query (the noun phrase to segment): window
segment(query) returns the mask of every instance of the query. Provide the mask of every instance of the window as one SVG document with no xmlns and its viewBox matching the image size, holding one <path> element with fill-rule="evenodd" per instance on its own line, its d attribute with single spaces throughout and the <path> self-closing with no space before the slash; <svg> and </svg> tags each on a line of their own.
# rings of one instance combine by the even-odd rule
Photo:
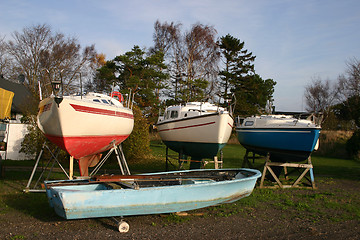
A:
<svg viewBox="0 0 360 240">
<path fill-rule="evenodd" d="M 109 103 L 107 100 L 103 99 L 101 99 L 102 102 L 106 104 L 110 104 Z"/>
<path fill-rule="evenodd" d="M 177 118 L 178 116 L 178 111 L 171 111 L 171 118 Z"/>
<path fill-rule="evenodd" d="M 98 99 L 93 99 L 94 102 L 96 102 L 100 103 L 100 100 Z"/>
<path fill-rule="evenodd" d="M 245 124 L 245 126 L 253 126 L 254 122 L 252 121 L 246 121 Z"/>
</svg>

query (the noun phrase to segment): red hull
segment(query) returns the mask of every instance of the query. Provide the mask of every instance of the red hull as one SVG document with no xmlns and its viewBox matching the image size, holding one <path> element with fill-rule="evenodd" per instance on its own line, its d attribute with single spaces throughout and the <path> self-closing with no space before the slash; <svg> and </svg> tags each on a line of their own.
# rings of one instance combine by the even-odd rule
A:
<svg viewBox="0 0 360 240">
<path fill-rule="evenodd" d="M 92 136 L 70 137 L 61 137 L 57 136 L 45 135 L 49 140 L 67 152 L 76 159 L 79 159 L 83 157 L 92 155 L 97 154 L 103 152 L 112 148 L 114 143 L 117 145 L 124 141 L 129 135 L 102 136 Z"/>
</svg>

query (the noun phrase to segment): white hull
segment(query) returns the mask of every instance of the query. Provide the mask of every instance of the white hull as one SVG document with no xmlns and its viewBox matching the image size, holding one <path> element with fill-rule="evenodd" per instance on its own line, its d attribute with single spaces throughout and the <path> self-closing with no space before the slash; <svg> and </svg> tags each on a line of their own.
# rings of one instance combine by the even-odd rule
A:
<svg viewBox="0 0 360 240">
<path fill-rule="evenodd" d="M 189 142 L 200 143 L 211 143 L 226 144 L 230 137 L 232 131 L 233 123 L 233 118 L 227 113 L 217 113 L 213 114 L 203 115 L 191 118 L 186 118 L 179 120 L 169 121 L 156 125 L 160 136 L 163 141 Z"/>
<path fill-rule="evenodd" d="M 78 96 L 65 96 L 59 105 L 55 102 L 53 97 L 47 98 L 40 102 L 39 106 L 40 110 L 38 116 L 38 126 L 47 138 L 66 151 L 77 159 L 99 153 L 109 149 L 115 144 L 119 144 L 127 138 L 132 131 L 134 122 L 132 110 L 122 106 L 120 103 L 118 105 L 97 103 L 92 101 L 82 99 Z"/>
</svg>

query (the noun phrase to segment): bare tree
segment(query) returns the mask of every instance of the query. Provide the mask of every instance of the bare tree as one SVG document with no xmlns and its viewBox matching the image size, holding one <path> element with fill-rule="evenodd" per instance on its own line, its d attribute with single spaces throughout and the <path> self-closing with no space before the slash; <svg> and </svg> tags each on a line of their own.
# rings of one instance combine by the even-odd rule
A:
<svg viewBox="0 0 360 240">
<path fill-rule="evenodd" d="M 323 80 L 319 77 L 313 78 L 312 83 L 306 86 L 305 89 L 306 109 L 307 111 L 312 112 L 316 114 L 322 113 L 321 124 L 326 120 L 330 112 L 330 108 L 335 104 L 338 96 L 339 91 L 338 86 L 333 83 L 328 79 L 327 80 Z"/>
<path fill-rule="evenodd" d="M 354 120 L 356 125 L 359 127 L 360 125 L 360 62 L 357 58 L 353 58 L 347 62 L 347 69 L 345 75 L 340 75 L 338 79 L 339 93 L 339 100 L 342 104 L 348 113 L 350 118 Z"/>
<path fill-rule="evenodd" d="M 11 66 L 9 56 L 7 55 L 6 46 L 6 42 L 4 41 L 4 37 L 1 37 L 0 35 L 0 76 L 1 76 L 5 78 L 9 78 L 10 76 L 10 72 Z"/>
<path fill-rule="evenodd" d="M 310 84 L 305 87 L 306 109 L 307 111 L 314 112 L 323 112 L 327 110 L 331 105 L 333 105 L 338 95 L 338 92 L 335 86 L 336 85 L 333 85 L 329 79 L 325 80 L 322 80 L 322 79 L 318 77 L 313 79 L 311 84 Z"/>
<path fill-rule="evenodd" d="M 218 63 L 220 59 L 220 53 L 219 48 L 216 42 L 216 30 L 211 26 L 203 25 L 199 23 L 193 25 L 190 31 L 185 34 L 185 47 L 184 60 L 186 64 L 186 86 L 188 94 L 185 95 L 187 101 L 195 99 L 196 94 L 203 97 L 207 96 L 211 96 L 214 89 L 214 78 L 215 80 L 218 72 Z M 204 96 L 203 94 L 205 89 L 203 89 L 208 82 L 207 91 Z"/>
<path fill-rule="evenodd" d="M 338 83 L 340 92 L 339 96 L 339 100 L 343 102 L 352 97 L 356 96 L 360 96 L 360 62 L 357 58 L 353 58 L 346 63 L 347 67 L 346 74 L 344 75 L 340 75 L 338 79 Z"/>
<path fill-rule="evenodd" d="M 167 22 L 161 23 L 157 20 L 154 25 L 154 29 L 155 31 L 153 37 L 155 45 L 154 50 L 156 51 L 160 51 L 164 53 L 164 58 L 168 67 L 167 72 L 170 77 L 170 81 L 169 85 L 173 85 L 173 91 L 167 92 L 165 94 L 173 98 L 177 101 L 178 99 L 178 93 L 180 88 L 181 77 L 185 76 L 183 62 L 182 58 L 183 54 L 183 43 L 181 33 L 181 23 L 175 24 L 174 22 L 168 23 Z"/>
<path fill-rule="evenodd" d="M 66 37 L 60 33 L 53 33 L 49 25 L 43 24 L 24 28 L 22 32 L 14 32 L 12 36 L 14 40 L 10 40 L 7 45 L 8 54 L 12 57 L 12 63 L 14 67 L 15 75 L 24 74 L 26 78 L 26 83 L 33 92 L 37 94 L 37 84 L 39 80 L 42 84 L 43 92 L 48 96 L 51 92 L 50 81 L 63 79 L 64 87 L 64 91 L 70 92 L 73 91 L 73 83 L 78 82 L 81 75 L 83 79 L 91 77 L 89 75 L 93 76 L 93 64 L 96 58 L 96 53 L 94 45 L 85 47 L 81 53 L 81 47 L 76 38 Z"/>
<path fill-rule="evenodd" d="M 158 20 L 154 25 L 155 31 L 154 35 L 155 49 L 156 49 L 164 52 L 168 70 L 172 80 L 173 88 L 173 93 L 172 97 L 177 101 L 182 101 L 205 100 L 206 96 L 211 96 L 213 91 L 218 70 L 217 68 L 220 57 L 218 46 L 216 43 L 216 30 L 211 26 L 203 25 L 199 23 L 193 25 L 191 29 L 183 34 L 181 32 L 181 24 L 165 23 L 161 24 Z"/>
</svg>

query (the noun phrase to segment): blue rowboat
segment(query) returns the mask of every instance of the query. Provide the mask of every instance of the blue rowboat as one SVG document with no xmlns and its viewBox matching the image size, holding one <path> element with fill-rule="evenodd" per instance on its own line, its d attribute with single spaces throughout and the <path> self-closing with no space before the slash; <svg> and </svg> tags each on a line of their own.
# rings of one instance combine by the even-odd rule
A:
<svg viewBox="0 0 360 240">
<path fill-rule="evenodd" d="M 241 124 L 237 121 L 236 131 L 239 142 L 247 149 L 261 155 L 265 155 L 269 152 L 271 159 L 279 161 L 302 161 L 308 158 L 312 151 L 317 148 L 318 140 L 321 128 L 315 124 L 308 120 L 296 119 L 290 116 L 282 115 L 265 115 L 267 116 L 246 117 Z"/>
<path fill-rule="evenodd" d="M 188 170 L 135 175 L 113 176 L 100 176 L 85 180 L 69 180 L 45 181 L 46 190 L 50 205 L 58 215 L 66 219 L 73 219 L 138 215 L 157 214 L 184 211 L 207 207 L 218 204 L 233 202 L 250 195 L 254 188 L 256 181 L 262 175 L 258 170 L 246 169 L 220 169 L 216 170 L 202 169 Z"/>
</svg>

